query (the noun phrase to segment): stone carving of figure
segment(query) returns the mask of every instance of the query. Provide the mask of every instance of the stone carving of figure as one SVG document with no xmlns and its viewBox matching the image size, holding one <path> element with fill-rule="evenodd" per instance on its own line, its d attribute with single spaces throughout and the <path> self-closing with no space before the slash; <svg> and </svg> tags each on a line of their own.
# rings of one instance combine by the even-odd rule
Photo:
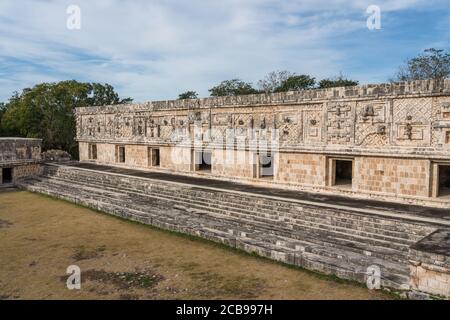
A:
<svg viewBox="0 0 450 320">
<path fill-rule="evenodd" d="M 228 123 L 228 128 L 231 129 L 233 128 L 233 115 L 229 114 L 231 115 L 228 115 L 227 119 Z"/>
<path fill-rule="evenodd" d="M 264 117 L 261 123 L 260 128 L 262 129 L 266 129 L 266 121 L 265 117 Z"/>
</svg>

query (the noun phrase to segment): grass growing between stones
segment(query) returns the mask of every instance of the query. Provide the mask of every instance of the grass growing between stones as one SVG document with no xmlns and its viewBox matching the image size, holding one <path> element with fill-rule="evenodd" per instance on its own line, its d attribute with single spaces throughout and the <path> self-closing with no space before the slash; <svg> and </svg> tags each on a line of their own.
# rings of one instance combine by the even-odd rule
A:
<svg viewBox="0 0 450 320">
<path fill-rule="evenodd" d="M 93 210 L 63 201 L 23 191 L 0 192 L 0 221 L 8 221 L 8 226 L 0 229 L 0 298 L 5 299 L 204 299 L 389 299 L 393 297 L 379 291 L 371 291 L 356 283 L 304 270 L 245 253 L 229 247 L 192 236 L 162 230 L 105 214 L 98 214 Z M 66 267 L 74 264 L 81 268 L 81 290 L 67 290 L 66 285 Z"/>
</svg>

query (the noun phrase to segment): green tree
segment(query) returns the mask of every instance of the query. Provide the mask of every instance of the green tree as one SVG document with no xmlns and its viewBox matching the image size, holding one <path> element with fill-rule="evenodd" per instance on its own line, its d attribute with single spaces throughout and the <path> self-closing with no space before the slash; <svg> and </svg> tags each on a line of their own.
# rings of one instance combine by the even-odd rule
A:
<svg viewBox="0 0 450 320">
<path fill-rule="evenodd" d="M 89 96 L 87 101 L 87 105 L 94 106 L 121 104 L 133 102 L 131 98 L 120 99 L 118 94 L 117 94 L 112 86 L 108 84 L 92 83 L 87 83 L 89 91 Z"/>
<path fill-rule="evenodd" d="M 308 75 L 295 75 L 287 78 L 286 80 L 282 81 L 281 85 L 273 91 L 277 92 L 296 91 L 304 89 L 309 89 L 314 87 L 315 83 L 315 78 Z"/>
<path fill-rule="evenodd" d="M 121 100 L 111 85 L 94 83 L 81 83 L 73 80 L 56 83 L 43 83 L 30 88 L 23 89 L 22 94 L 15 92 L 7 104 L 1 120 L 1 126 L 5 135 L 43 139 L 43 149 L 61 149 L 67 151 L 77 158 L 78 154 L 77 144 L 74 139 L 76 130 L 76 126 L 74 114 L 74 108 L 78 107 L 110 105 L 131 102 L 130 98 Z"/>
<path fill-rule="evenodd" d="M 359 82 L 354 80 L 348 79 L 343 75 L 341 74 L 338 76 L 333 78 L 329 78 L 321 80 L 318 85 L 320 89 L 321 88 L 342 87 L 351 86 L 355 86 L 359 84 Z"/>
<path fill-rule="evenodd" d="M 394 80 L 399 81 L 424 80 L 425 79 L 444 79 L 450 76 L 450 54 L 440 49 L 431 48 L 424 50 L 425 51 L 414 58 L 407 60 L 405 65 L 400 67 Z"/>
<path fill-rule="evenodd" d="M 285 70 L 283 71 L 274 71 L 267 74 L 263 79 L 258 81 L 258 86 L 261 92 L 270 93 L 275 92 L 275 90 L 281 86 L 283 82 L 284 82 L 289 78 L 293 76 L 295 76 L 295 74 Z"/>
<path fill-rule="evenodd" d="M 2 102 L 0 102 L 0 137 L 3 136 L 4 136 L 3 131 L 1 124 L 2 117 L 6 109 L 6 104 Z"/>
<path fill-rule="evenodd" d="M 251 83 L 247 83 L 239 79 L 233 79 L 231 80 L 227 80 L 222 82 L 218 85 L 210 89 L 209 90 L 211 96 L 230 96 L 245 95 L 257 93 L 259 91 L 253 88 Z"/>
<path fill-rule="evenodd" d="M 184 92 L 180 94 L 179 95 L 178 99 L 197 99 L 198 97 L 198 96 L 197 92 L 193 91 L 188 91 Z"/>
</svg>

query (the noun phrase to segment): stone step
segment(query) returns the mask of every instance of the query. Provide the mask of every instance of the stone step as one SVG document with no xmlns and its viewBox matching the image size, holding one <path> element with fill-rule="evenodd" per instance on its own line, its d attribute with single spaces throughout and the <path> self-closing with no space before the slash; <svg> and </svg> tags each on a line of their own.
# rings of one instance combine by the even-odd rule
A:
<svg viewBox="0 0 450 320">
<path fill-rule="evenodd" d="M 337 243 L 336 239 L 340 240 L 339 245 L 345 243 L 345 247 L 349 247 L 359 252 L 369 252 L 375 256 L 391 259 L 394 258 L 395 261 L 401 261 L 406 259 L 406 253 L 407 247 L 402 248 L 404 251 L 390 249 L 373 243 L 370 249 L 367 249 L 367 244 L 371 242 L 370 239 L 356 239 L 345 234 L 334 234 L 330 239 L 330 233 L 326 232 L 308 229 L 307 228 L 299 229 L 295 232 L 285 227 L 284 232 L 280 225 L 275 228 L 266 224 L 262 224 L 243 219 L 233 219 L 238 223 L 245 222 L 256 227 L 261 230 L 265 230 L 264 236 L 275 232 L 279 235 L 282 231 L 284 235 L 292 237 L 297 235 L 301 239 L 309 238 L 314 242 L 324 239 L 330 241 L 327 243 L 321 243 L 330 246 L 330 243 Z M 53 187 L 57 189 L 64 189 L 70 192 L 79 193 L 85 188 L 85 194 L 94 201 L 99 200 L 105 195 L 108 199 L 105 201 L 113 202 L 115 201 L 119 204 L 127 203 L 130 208 L 142 210 L 141 205 L 134 196 L 133 200 L 126 199 L 122 193 L 114 193 L 103 190 L 90 187 L 71 186 L 59 184 L 45 182 L 39 181 L 40 185 L 44 188 L 49 189 Z M 166 202 L 156 206 L 161 210 L 165 210 L 172 205 Z M 148 208 L 149 202 L 147 197 L 141 203 Z M 222 215 L 215 218 L 223 219 Z M 155 207 L 155 201 L 150 204 Z M 252 231 L 246 230 L 247 233 L 252 232 L 254 227 Z M 183 210 L 187 209 L 183 206 Z M 340 236 L 342 238 L 336 238 Z"/>
<path fill-rule="evenodd" d="M 407 245 L 411 244 L 422 238 L 422 236 L 416 236 L 411 239 L 409 239 L 407 234 L 399 232 L 394 232 L 390 230 L 383 230 L 380 226 L 374 227 L 368 227 L 364 225 L 348 223 L 346 218 L 344 223 L 335 217 L 329 217 L 321 219 L 302 214 L 297 214 L 295 218 L 285 218 L 281 221 L 279 217 L 269 217 L 259 215 L 250 210 L 243 210 L 239 208 L 235 208 L 232 203 L 228 203 L 225 207 L 209 200 L 207 204 L 203 202 L 189 199 L 185 199 L 184 202 L 189 202 L 191 206 L 199 209 L 207 207 L 209 211 L 219 212 L 223 214 L 243 217 L 242 215 L 252 214 L 252 219 L 257 220 L 272 219 L 273 223 L 287 223 L 294 225 L 300 221 L 304 224 L 313 225 L 333 225 L 336 230 L 351 230 L 349 232 L 355 232 L 366 237 L 374 237 L 382 240 L 402 242 Z M 169 198 L 174 201 L 179 201 L 184 197 L 177 197 L 165 195 L 165 198 Z M 119 188 L 125 192 L 136 192 L 125 189 L 123 187 Z M 114 188 L 114 186 L 101 185 L 104 188 Z M 162 192 L 158 192 L 158 196 L 161 196 Z M 54 179 L 59 179 L 54 177 L 50 177 Z"/>
<path fill-rule="evenodd" d="M 180 196 L 171 196 L 164 194 L 165 197 L 175 200 L 178 199 L 183 198 L 185 202 L 191 203 L 193 205 L 198 205 L 210 209 L 217 208 L 233 214 L 232 212 L 245 213 L 251 212 L 255 219 L 269 219 L 276 223 L 284 222 L 294 224 L 299 220 L 307 221 L 311 223 L 332 225 L 336 227 L 336 229 L 343 228 L 348 228 L 368 234 L 373 233 L 378 233 L 383 230 L 383 237 L 381 239 L 387 240 L 396 239 L 404 239 L 406 243 L 410 244 L 419 240 L 424 236 L 410 235 L 404 232 L 387 230 L 381 229 L 381 224 L 378 228 L 375 226 L 361 225 L 358 219 L 359 224 L 352 223 L 355 221 L 343 221 L 337 217 L 329 215 L 311 215 L 304 212 L 300 212 L 294 215 L 283 214 L 285 215 L 274 214 L 270 215 L 266 213 L 256 212 L 250 209 L 252 206 L 242 207 L 237 207 L 232 201 L 225 204 L 217 203 L 216 199 L 213 201 L 206 199 L 200 198 L 197 200 Z"/>
<path fill-rule="evenodd" d="M 379 223 L 374 225 L 370 222 L 364 221 L 364 226 L 348 223 L 348 224 L 341 222 L 339 218 L 332 215 L 313 215 L 313 217 L 306 212 L 302 212 L 300 216 L 297 212 L 294 219 L 288 217 L 284 217 L 283 220 L 290 223 L 295 222 L 296 218 L 308 216 L 308 220 L 311 222 L 319 222 L 327 224 L 330 224 L 330 221 L 335 224 L 339 224 L 343 227 L 350 227 L 355 230 L 376 232 L 380 233 L 382 229 L 385 236 L 401 238 L 412 241 L 417 241 L 424 237 L 427 233 L 424 232 L 423 229 L 427 230 L 428 233 L 432 231 L 429 227 L 423 228 L 420 236 L 414 230 L 412 236 L 404 232 L 406 231 L 392 231 L 392 228 L 385 230 L 384 228 L 390 226 L 385 223 Z M 211 202 L 211 199 L 200 199 L 199 201 L 191 200 L 193 204 L 197 204 L 203 207 L 207 205 L 210 210 L 213 206 L 223 210 L 231 209 L 242 212 L 242 208 L 235 208 L 234 202 L 229 202 L 225 205 L 217 204 L 216 206 L 216 201 Z M 277 222 L 280 222 L 280 216 L 270 217 L 264 216 L 262 217 L 276 219 Z M 180 196 L 167 196 L 178 200 L 183 197 Z M 372 224 L 372 229 L 366 228 L 367 224 Z M 131 191 L 122 187 L 119 188 L 126 192 Z M 345 221 L 354 222 L 353 220 L 346 218 Z M 103 185 L 104 188 L 111 187 L 104 184 Z M 158 192 L 158 195 L 162 195 L 164 192 Z M 245 213 L 249 212 L 251 210 L 245 210 Z M 259 215 L 253 212 L 255 217 Z M 131 192 L 136 192 L 134 188 Z M 317 216 L 323 217 L 325 218 L 317 218 Z"/>
<path fill-rule="evenodd" d="M 360 264 L 364 262 L 367 266 L 372 264 L 381 265 L 386 269 L 388 268 L 396 273 L 407 275 L 409 274 L 409 268 L 405 268 L 403 263 L 401 265 L 397 262 L 406 262 L 406 260 L 402 260 L 394 262 L 390 261 L 370 255 L 363 255 L 359 252 L 355 252 L 348 250 L 348 248 L 343 249 L 334 247 L 332 251 L 328 246 L 322 245 L 317 245 L 311 242 L 299 241 L 294 241 L 285 238 L 281 241 L 279 236 L 263 234 L 259 234 L 261 235 L 253 238 L 263 241 L 268 242 L 277 248 L 285 250 L 291 250 L 312 253 L 327 257 L 340 259 L 345 262 Z"/>
<path fill-rule="evenodd" d="M 343 233 L 345 235 L 350 234 L 354 234 L 358 237 L 363 237 L 364 241 L 368 238 L 366 233 L 351 229 L 337 228 L 333 226 L 329 226 L 324 224 L 320 225 L 315 225 L 306 221 L 302 221 L 297 223 L 291 224 L 281 223 L 281 225 L 290 227 L 290 229 L 301 228 L 309 227 L 313 229 L 332 231 L 339 233 Z M 380 241 L 388 241 L 389 244 L 393 243 L 398 244 L 400 243 L 406 246 L 412 243 L 407 242 L 402 239 L 395 239 L 391 237 L 387 238 L 383 236 L 378 236 L 377 235 L 370 237 Z M 249 219 L 253 222 L 257 222 L 254 217 L 248 217 L 244 215 L 239 215 L 239 213 L 235 213 L 230 211 L 225 211 L 223 210 L 218 213 L 226 213 L 223 215 L 232 216 L 235 218 L 244 219 Z M 200 210 L 206 209 L 202 206 L 196 206 L 191 203 L 189 205 L 190 208 L 196 208 Z M 183 203 L 183 201 L 178 199 L 171 199 L 172 202 Z M 217 210 L 208 207 L 208 212 L 214 211 L 217 212 Z M 276 221 L 273 223 L 277 223 L 277 227 L 280 227 L 280 221 Z M 59 181 L 63 185 L 67 185 L 63 181 Z M 155 197 L 156 195 L 152 196 Z"/>
<path fill-rule="evenodd" d="M 422 226 L 415 224 L 407 223 L 403 222 L 399 225 L 398 221 L 394 221 L 394 228 L 399 228 L 399 226 L 407 226 L 406 229 L 400 230 L 398 232 L 403 234 L 404 236 L 408 234 L 412 234 L 412 241 L 416 241 L 419 240 L 431 232 L 429 227 Z M 360 219 L 364 219 L 365 223 L 369 221 L 374 221 L 374 219 L 366 216 L 362 217 L 357 215 L 347 213 L 343 213 L 346 217 L 347 221 L 351 217 L 350 219 L 355 218 Z M 380 227 L 387 228 L 391 228 L 391 231 L 393 231 L 390 221 L 387 219 L 382 220 L 384 225 L 374 225 L 374 228 L 379 229 Z M 207 201 L 208 204 L 211 204 L 211 196 L 205 199 L 201 197 L 196 197 L 200 200 Z M 175 192 L 179 197 L 184 196 L 184 192 L 180 189 Z M 238 200 L 234 195 L 232 201 L 233 205 L 237 207 Z M 90 178 L 88 183 L 92 183 L 94 182 L 99 183 L 98 179 L 94 179 Z M 167 191 L 158 186 L 159 188 L 158 193 L 167 193 Z M 148 192 L 144 187 L 140 189 L 132 188 L 135 190 Z M 258 204 L 253 202 L 251 207 L 257 208 Z M 247 206 L 252 199 L 246 199 L 245 203 Z M 281 214 L 285 215 L 288 211 L 284 208 Z M 83 179 L 79 176 L 73 178 L 79 181 Z M 297 209 L 294 205 L 294 211 L 295 209 L 298 216 L 298 206 Z M 215 203 L 219 201 L 216 198 L 214 202 Z M 305 215 L 309 213 L 303 212 L 301 213 Z M 152 189 L 156 188 L 155 186 L 151 186 Z M 337 215 L 333 211 L 333 216 Z M 264 209 L 257 209 L 262 211 Z M 122 185 L 121 188 L 125 188 Z M 85 174 L 89 174 L 84 172 L 83 172 Z M 230 202 L 228 200 L 228 205 Z"/>
<path fill-rule="evenodd" d="M 34 186 L 30 184 L 28 188 L 32 191 L 42 192 L 55 197 L 61 198 L 85 205 L 93 208 L 99 210 L 112 213 L 128 219 L 151 224 L 167 229 L 202 236 L 211 240 L 223 242 L 229 244 L 234 242 L 226 236 L 230 233 L 221 232 L 217 232 L 221 224 L 211 224 L 211 220 L 207 222 L 202 219 L 202 224 L 190 215 L 183 216 L 181 213 L 174 213 L 170 210 L 170 216 L 157 214 L 152 214 L 149 212 L 142 212 L 126 207 L 114 205 L 110 203 L 99 201 L 99 198 L 89 196 L 85 198 L 81 195 L 77 195 L 60 188 L 56 188 L 53 190 L 43 187 Z M 355 259 L 359 262 L 359 266 L 351 261 L 324 255 L 323 253 L 317 250 L 314 252 L 305 252 L 297 253 L 297 264 L 312 270 L 328 273 L 332 273 L 345 278 L 363 281 L 364 277 L 357 269 L 361 269 L 361 262 L 368 259 L 361 256 L 361 259 Z M 259 239 L 252 239 L 247 236 L 236 239 L 236 247 L 252 252 L 256 250 L 248 250 L 257 243 L 256 247 L 261 255 L 287 262 L 286 254 L 286 249 L 272 245 Z M 408 279 L 401 267 L 388 269 L 381 272 L 386 276 L 381 281 L 386 286 L 400 288 L 407 286 Z M 386 269 L 387 262 L 382 262 L 381 267 Z M 227 221 L 226 226 L 234 225 Z M 204 224 L 211 225 L 205 229 Z M 291 250 L 291 254 L 296 251 Z"/>
</svg>

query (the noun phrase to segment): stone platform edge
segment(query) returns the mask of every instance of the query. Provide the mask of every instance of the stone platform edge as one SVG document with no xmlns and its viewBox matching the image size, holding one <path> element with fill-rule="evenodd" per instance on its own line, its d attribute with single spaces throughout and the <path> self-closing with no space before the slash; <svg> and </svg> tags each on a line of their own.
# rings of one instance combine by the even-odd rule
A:
<svg viewBox="0 0 450 320">
<path fill-rule="evenodd" d="M 285 197 L 281 197 L 270 195 L 263 195 L 250 192 L 230 190 L 230 189 L 205 186 L 199 186 L 187 183 L 163 180 L 144 177 L 140 177 L 124 174 L 111 172 L 107 172 L 100 170 L 96 170 L 61 164 L 62 163 L 45 163 L 45 165 L 60 167 L 64 167 L 64 168 L 94 172 L 124 177 L 156 182 L 159 181 L 169 184 L 181 186 L 188 186 L 208 190 L 238 194 L 255 197 L 295 203 L 302 205 L 307 205 L 333 209 L 346 210 L 354 213 L 365 214 L 370 214 L 390 218 L 416 222 L 422 222 L 432 224 L 438 227 L 450 227 L 450 222 L 442 219 L 426 217 L 422 217 L 417 215 L 392 213 L 387 213 L 380 210 L 363 208 L 355 208 L 350 206 L 336 205 L 328 204 L 314 201 L 302 200 Z"/>
</svg>

